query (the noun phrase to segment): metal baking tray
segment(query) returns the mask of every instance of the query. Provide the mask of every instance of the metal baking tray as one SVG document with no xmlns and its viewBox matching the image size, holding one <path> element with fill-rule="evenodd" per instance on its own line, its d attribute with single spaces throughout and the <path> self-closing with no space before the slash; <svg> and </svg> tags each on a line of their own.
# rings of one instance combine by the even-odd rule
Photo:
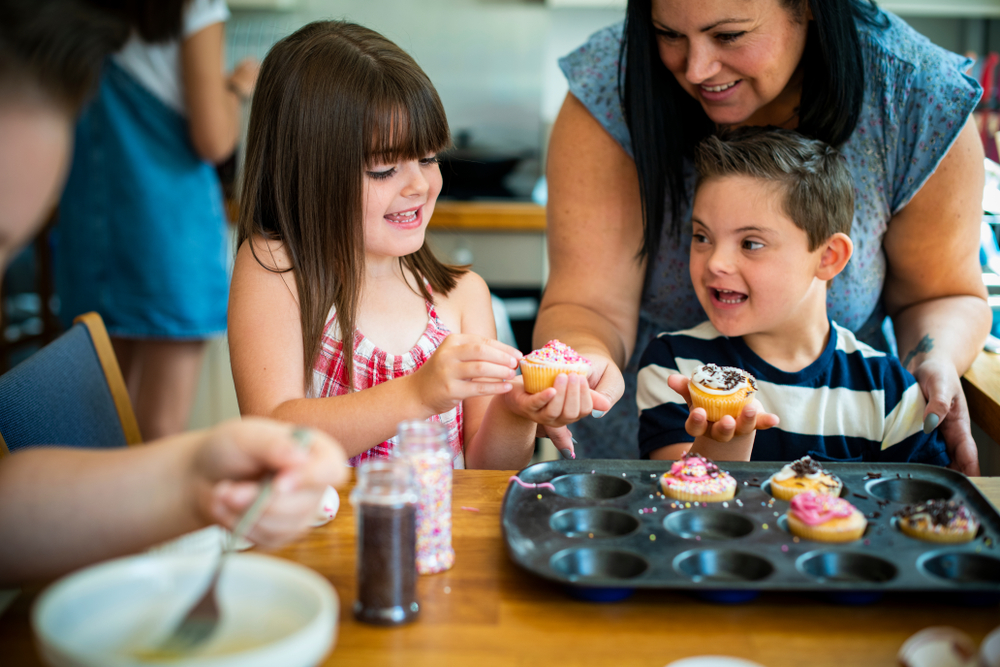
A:
<svg viewBox="0 0 1000 667">
<path fill-rule="evenodd" d="M 734 500 L 723 503 L 684 503 L 659 495 L 659 476 L 669 469 L 669 462 L 591 459 L 546 462 L 527 467 L 518 475 L 525 483 L 551 483 L 556 489 L 523 488 L 512 481 L 505 494 L 502 510 L 502 531 L 511 559 L 521 567 L 546 579 L 587 588 L 659 588 L 717 590 L 844 591 L 977 591 L 1000 593 L 1000 514 L 965 476 L 947 469 L 921 464 L 823 463 L 824 467 L 844 482 L 843 496 L 865 514 L 869 522 L 863 539 L 839 545 L 796 538 L 787 530 L 785 516 L 789 503 L 770 496 L 766 480 L 784 464 L 777 462 L 722 462 L 719 467 L 733 475 L 739 485 Z M 982 524 L 974 541 L 961 545 L 938 544 L 908 537 L 898 529 L 892 515 L 906 505 L 929 499 L 962 499 Z"/>
</svg>

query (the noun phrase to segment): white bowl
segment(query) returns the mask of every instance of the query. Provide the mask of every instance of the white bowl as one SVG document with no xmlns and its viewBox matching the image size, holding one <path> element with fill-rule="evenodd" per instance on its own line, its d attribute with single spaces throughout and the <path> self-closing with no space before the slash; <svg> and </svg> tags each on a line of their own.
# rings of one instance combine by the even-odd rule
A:
<svg viewBox="0 0 1000 667">
<path fill-rule="evenodd" d="M 142 653 L 156 647 L 200 596 L 207 584 L 216 559 L 198 555 L 154 553 L 108 561 L 71 574 L 52 585 L 39 598 L 32 611 L 32 623 L 44 661 L 55 667 L 125 667 L 167 664 L 142 657 Z M 334 643 L 339 605 L 337 595 L 329 581 L 311 569 L 283 559 L 256 554 L 231 554 L 224 566 L 217 588 L 221 617 L 216 633 L 191 658 L 171 663 L 194 667 L 311 667 L 321 662 Z"/>
</svg>

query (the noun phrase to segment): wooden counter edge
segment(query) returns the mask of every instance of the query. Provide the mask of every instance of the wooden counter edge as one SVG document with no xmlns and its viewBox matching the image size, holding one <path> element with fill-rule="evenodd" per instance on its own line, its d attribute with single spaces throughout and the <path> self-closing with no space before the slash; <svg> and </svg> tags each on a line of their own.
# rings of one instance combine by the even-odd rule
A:
<svg viewBox="0 0 1000 667">
<path fill-rule="evenodd" d="M 441 231 L 497 232 L 523 232 L 544 233 L 546 229 L 546 215 L 544 206 L 529 202 L 478 202 L 438 201 L 428 226 L 430 230 Z"/>
<path fill-rule="evenodd" d="M 1000 442 L 1000 355 L 982 350 L 961 380 L 968 404 L 971 419 L 996 442 Z"/>
</svg>

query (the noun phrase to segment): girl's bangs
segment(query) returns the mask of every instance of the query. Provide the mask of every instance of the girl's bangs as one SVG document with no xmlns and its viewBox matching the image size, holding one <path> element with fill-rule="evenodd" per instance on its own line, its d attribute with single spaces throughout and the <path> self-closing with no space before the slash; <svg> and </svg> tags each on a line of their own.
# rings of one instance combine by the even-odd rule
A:
<svg viewBox="0 0 1000 667">
<path fill-rule="evenodd" d="M 366 165 L 389 164 L 401 161 L 422 159 L 446 149 L 451 142 L 446 118 L 438 100 L 426 93 L 411 96 L 409 100 L 395 101 L 370 107 L 365 123 Z"/>
</svg>

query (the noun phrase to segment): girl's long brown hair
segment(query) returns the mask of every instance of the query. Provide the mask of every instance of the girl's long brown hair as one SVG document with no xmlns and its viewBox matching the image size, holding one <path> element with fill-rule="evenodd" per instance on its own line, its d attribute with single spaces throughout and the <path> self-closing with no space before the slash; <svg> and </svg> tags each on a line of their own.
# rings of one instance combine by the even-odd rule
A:
<svg viewBox="0 0 1000 667">
<path fill-rule="evenodd" d="M 282 242 L 296 276 L 300 310 L 306 386 L 320 346 L 327 315 L 335 307 L 340 339 L 344 346 L 347 385 L 353 387 L 353 342 L 365 261 L 363 222 L 363 173 L 374 164 L 424 158 L 446 148 L 451 141 L 443 105 L 427 76 L 407 53 L 374 31 L 348 22 L 324 21 L 311 23 L 275 44 L 263 61 L 251 108 L 237 245 L 258 236 Z M 401 264 L 428 281 L 435 293 L 447 294 L 467 269 L 444 265 L 436 259 L 425 243 L 418 251 L 400 259 Z M 417 288 L 426 300 L 433 298 L 419 278 Z"/>
</svg>

